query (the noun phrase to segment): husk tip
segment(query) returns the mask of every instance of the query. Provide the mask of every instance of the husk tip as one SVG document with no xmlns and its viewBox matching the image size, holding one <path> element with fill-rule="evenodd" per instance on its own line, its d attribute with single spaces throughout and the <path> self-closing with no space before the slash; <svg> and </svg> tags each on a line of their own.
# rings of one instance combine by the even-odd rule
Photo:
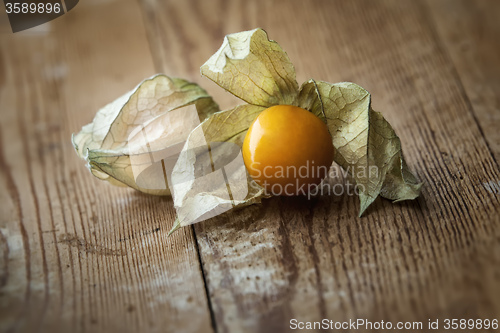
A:
<svg viewBox="0 0 500 333">
<path fill-rule="evenodd" d="M 172 228 L 169 232 L 167 236 L 167 237 L 171 236 L 174 232 L 181 228 L 181 225 L 179 219 L 177 218 L 174 223 L 173 227 Z"/>
</svg>

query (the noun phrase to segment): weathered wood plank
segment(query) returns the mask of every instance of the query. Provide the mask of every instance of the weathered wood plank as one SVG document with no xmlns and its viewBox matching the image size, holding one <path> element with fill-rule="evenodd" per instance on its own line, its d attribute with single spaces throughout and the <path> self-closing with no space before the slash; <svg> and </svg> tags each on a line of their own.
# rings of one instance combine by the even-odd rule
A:
<svg viewBox="0 0 500 333">
<path fill-rule="evenodd" d="M 500 14 L 500 2 L 491 0 L 473 1 L 427 1 L 438 32 L 444 43 L 460 77 L 461 82 L 485 138 L 497 161 L 500 161 L 500 134 L 498 130 L 500 126 L 500 75 L 500 63 L 497 58 L 500 51 L 500 25 L 498 21 Z"/>
<path fill-rule="evenodd" d="M 196 247 L 191 230 L 187 228 L 167 240 L 167 234 L 173 223 L 174 213 L 171 200 L 143 195 L 131 190 L 113 187 L 92 177 L 74 152 L 70 142 L 70 135 L 92 119 L 97 109 L 132 88 L 144 78 L 155 72 L 139 9 L 135 1 L 83 1 L 70 13 L 37 29 L 16 34 L 5 33 L 0 36 L 0 99 L 1 103 L 0 150 L 1 183 L 0 207 L 0 332 L 120 332 L 211 331 L 210 316 Z"/>
<path fill-rule="evenodd" d="M 217 328 L 221 332 L 247 331 L 269 332 L 287 329 L 291 318 L 303 321 L 329 318 L 335 320 L 358 319 L 401 321 L 423 321 L 438 318 L 498 318 L 499 266 L 500 261 L 499 196 L 486 190 L 482 183 L 500 179 L 500 171 L 477 124 L 452 62 L 435 32 L 426 7 L 415 1 L 308 1 L 230 1 L 190 1 L 185 4 L 142 1 L 145 8 L 146 25 L 156 62 L 165 71 L 197 80 L 198 67 L 218 48 L 225 34 L 261 26 L 287 50 L 298 71 L 299 83 L 310 77 L 330 81 L 355 81 L 372 92 L 374 108 L 383 112 L 401 137 L 409 165 L 425 183 L 422 197 L 415 201 L 393 205 L 380 199 L 363 219 L 357 217 L 357 197 L 327 196 L 308 201 L 297 198 L 275 198 L 268 200 L 261 206 L 250 207 L 195 226 Z M 205 80 L 200 82 L 212 92 L 218 91 Z M 233 100 L 226 98 L 223 103 L 229 105 Z"/>
</svg>

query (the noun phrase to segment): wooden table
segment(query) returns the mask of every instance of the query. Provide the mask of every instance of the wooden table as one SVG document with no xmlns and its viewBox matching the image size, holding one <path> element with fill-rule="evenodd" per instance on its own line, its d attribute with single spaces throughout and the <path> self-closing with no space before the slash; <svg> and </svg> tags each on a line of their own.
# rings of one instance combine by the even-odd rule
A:
<svg viewBox="0 0 500 333">
<path fill-rule="evenodd" d="M 5 15 L 0 13 L 0 187 L 0 332 L 290 332 L 290 320 L 305 321 L 365 319 L 371 321 L 422 322 L 426 332 L 429 320 L 460 319 L 500 319 L 500 13 L 500 1 L 443 0 L 439 1 L 341 1 L 299 0 L 233 1 L 85 0 L 65 16 L 34 29 L 12 35 Z M 287 51 L 296 68 L 299 84 L 310 77 L 331 82 L 354 81 L 372 92 L 374 109 L 381 111 L 400 135 L 408 164 L 425 183 L 420 199 L 395 204 L 379 198 L 363 218 L 358 218 L 358 198 L 351 196 L 328 196 L 310 200 L 276 197 L 257 205 L 185 228 L 167 238 L 175 217 L 171 198 L 147 196 L 129 189 L 113 187 L 92 177 L 73 151 L 69 136 L 91 120 L 98 109 L 152 74 L 160 72 L 194 81 L 205 87 L 225 109 L 240 102 L 199 74 L 199 68 L 219 47 L 225 34 L 246 30 L 261 26 Z"/>
</svg>

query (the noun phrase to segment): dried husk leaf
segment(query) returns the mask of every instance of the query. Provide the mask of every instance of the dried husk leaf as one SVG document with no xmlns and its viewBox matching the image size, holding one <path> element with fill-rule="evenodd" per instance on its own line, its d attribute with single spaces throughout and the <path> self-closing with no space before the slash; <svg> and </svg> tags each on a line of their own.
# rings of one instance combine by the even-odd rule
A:
<svg viewBox="0 0 500 333">
<path fill-rule="evenodd" d="M 191 132 L 180 156 L 172 172 L 174 203 L 177 213 L 177 220 L 173 230 L 211 217 L 236 207 L 240 207 L 259 202 L 264 195 L 264 190 L 254 182 L 248 174 L 244 165 L 241 152 L 241 147 L 248 128 L 264 107 L 247 104 L 236 107 L 230 110 L 215 113 Z M 212 177 L 207 179 L 203 184 L 203 178 Z M 219 172 L 218 179 L 216 173 Z"/>
<path fill-rule="evenodd" d="M 143 81 L 134 89 L 99 110 L 92 123 L 84 126 L 80 132 L 71 138 L 77 154 L 88 162 L 88 168 L 99 179 L 106 180 L 115 185 L 129 186 L 145 193 L 161 195 L 169 195 L 170 191 L 166 183 L 162 167 L 162 158 L 173 155 L 176 149 L 180 150 L 190 131 L 211 114 L 218 111 L 218 107 L 209 95 L 199 86 L 185 80 L 161 75 L 157 75 Z M 137 170 L 141 171 L 139 176 Z"/>
<path fill-rule="evenodd" d="M 336 149 L 335 162 L 348 172 L 359 186 L 360 216 L 379 195 L 394 201 L 415 199 L 420 193 L 421 184 L 409 170 L 404 159 L 399 138 L 391 126 L 384 118 L 381 113 L 373 111 L 371 107 L 371 96 L 365 89 L 353 83 L 343 82 L 334 84 L 326 82 L 310 80 L 301 87 L 299 98 L 299 106 L 309 110 L 326 122 L 332 136 L 333 144 Z"/>
<path fill-rule="evenodd" d="M 266 32 L 260 28 L 253 30 L 227 35 L 221 47 L 201 68 L 201 73 L 234 95 L 251 104 L 268 107 L 280 104 L 296 105 L 297 101 L 298 87 L 296 80 L 294 67 L 287 55 L 277 43 L 269 40 Z"/>
</svg>

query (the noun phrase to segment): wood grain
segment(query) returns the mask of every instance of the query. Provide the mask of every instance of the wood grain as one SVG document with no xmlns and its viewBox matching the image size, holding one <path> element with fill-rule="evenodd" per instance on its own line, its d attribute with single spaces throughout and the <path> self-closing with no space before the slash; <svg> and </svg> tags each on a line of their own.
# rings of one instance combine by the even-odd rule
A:
<svg viewBox="0 0 500 333">
<path fill-rule="evenodd" d="M 167 240 L 167 234 L 173 224 L 174 216 L 171 199 L 145 196 L 131 190 L 113 187 L 92 177 L 73 151 L 69 136 L 94 117 L 96 110 L 132 88 L 144 78 L 155 73 L 139 9 L 135 1 L 84 1 L 68 14 L 36 31 L 2 35 L 0 55 L 3 81 L 0 88 L 1 112 L 0 142 L 1 190 L 0 245 L 0 332 L 136 332 L 142 330 L 160 333 L 173 328 L 186 331 L 211 331 L 210 316 L 195 242 L 190 229 L 185 229 Z"/>
<path fill-rule="evenodd" d="M 500 80 L 500 64 L 498 57 L 500 34 L 500 26 L 497 21 L 500 14 L 500 5 L 499 1 L 482 0 L 473 2 L 467 1 L 428 1 L 437 31 L 440 35 L 455 66 L 460 81 L 463 85 L 464 93 L 467 97 L 486 140 L 497 161 L 500 161 L 500 134 L 497 129 L 500 125 Z"/>
<path fill-rule="evenodd" d="M 500 184 L 498 114 L 500 79 L 498 2 L 492 1 L 353 1 L 232 1 L 86 0 L 68 14 L 40 28 L 13 35 L 0 31 L 0 171 L 0 273 L 0 332 L 287 332 L 291 318 L 304 321 L 356 319 L 423 322 L 426 333 L 428 319 L 463 318 L 500 319 Z M 408 164 L 425 184 L 419 200 L 395 204 L 379 199 L 362 219 L 357 217 L 359 206 L 357 196 L 327 195 L 311 199 L 278 197 L 186 228 L 167 238 L 175 213 L 170 199 L 146 196 L 127 189 L 111 187 L 92 178 L 72 149 L 69 135 L 91 120 L 97 109 L 127 91 L 144 78 L 158 72 L 190 79 L 206 87 L 224 109 L 243 103 L 199 75 L 199 67 L 218 49 L 225 34 L 261 27 L 287 51 L 296 68 L 299 83 L 311 78 L 333 82 L 354 81 L 372 92 L 374 109 L 381 111 L 400 135 Z M 341 177 L 330 182 L 343 184 Z"/>
</svg>

